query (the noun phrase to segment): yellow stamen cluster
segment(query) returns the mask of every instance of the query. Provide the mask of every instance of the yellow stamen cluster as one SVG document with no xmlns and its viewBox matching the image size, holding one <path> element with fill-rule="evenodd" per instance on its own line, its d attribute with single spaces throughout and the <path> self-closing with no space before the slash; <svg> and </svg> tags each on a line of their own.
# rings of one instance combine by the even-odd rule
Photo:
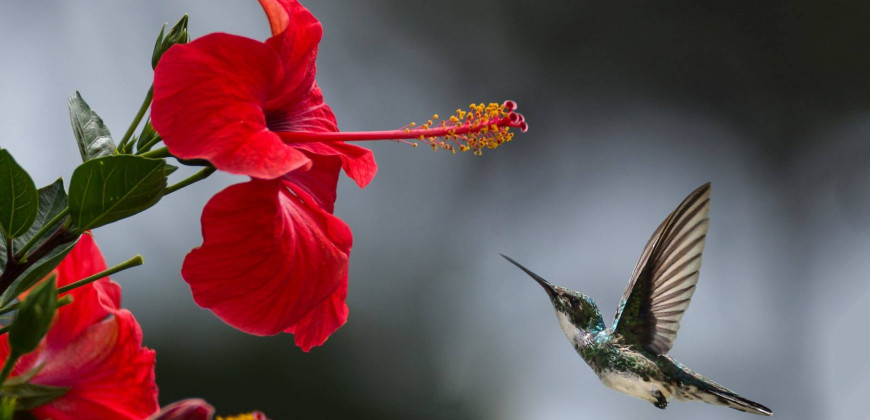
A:
<svg viewBox="0 0 870 420">
<path fill-rule="evenodd" d="M 220 416 L 216 416 L 216 420 L 265 420 L 266 418 L 262 413 L 258 412 L 253 412 L 251 413 L 241 414 L 237 415 L 224 417 Z"/>
<path fill-rule="evenodd" d="M 416 135 L 416 140 L 429 145 L 433 151 L 443 149 L 455 154 L 457 150 L 461 152 L 472 151 L 474 155 L 481 155 L 484 149 L 493 149 L 504 143 L 511 141 L 514 135 L 510 128 L 519 128 L 525 132 L 526 125 L 521 114 L 514 112 L 516 104 L 509 101 L 503 104 L 491 103 L 470 104 L 467 110 L 457 109 L 456 113 L 445 120 L 439 121 L 439 115 L 435 114 L 431 119 L 416 128 L 416 124 L 412 123 L 405 127 L 405 133 Z M 416 147 L 418 143 L 410 143 Z"/>
</svg>

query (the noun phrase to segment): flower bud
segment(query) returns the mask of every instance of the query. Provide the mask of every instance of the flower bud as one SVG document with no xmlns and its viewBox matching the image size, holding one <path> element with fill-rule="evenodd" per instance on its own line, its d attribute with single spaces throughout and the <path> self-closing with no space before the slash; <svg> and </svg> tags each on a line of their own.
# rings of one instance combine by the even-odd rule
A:
<svg viewBox="0 0 870 420">
<path fill-rule="evenodd" d="M 53 319 L 57 308 L 57 292 L 55 276 L 51 276 L 48 280 L 37 285 L 21 303 L 16 316 L 10 328 L 9 335 L 9 344 L 12 349 L 19 354 L 25 354 L 34 350 L 50 328 Z"/>
<path fill-rule="evenodd" d="M 189 41 L 188 28 L 188 16 L 186 13 L 164 36 L 164 32 L 166 25 L 162 27 L 155 44 L 154 50 L 152 56 L 152 68 L 156 68 L 161 56 L 173 45 L 178 44 L 184 44 Z"/>
</svg>

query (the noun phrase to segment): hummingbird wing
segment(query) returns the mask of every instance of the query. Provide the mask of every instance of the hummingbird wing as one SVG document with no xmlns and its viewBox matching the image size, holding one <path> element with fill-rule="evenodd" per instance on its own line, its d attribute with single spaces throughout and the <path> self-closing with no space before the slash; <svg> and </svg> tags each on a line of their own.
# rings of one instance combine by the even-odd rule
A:
<svg viewBox="0 0 870 420">
<path fill-rule="evenodd" d="M 666 354 L 674 343 L 682 316 L 689 304 L 699 276 L 702 253 L 709 224 L 708 214 L 710 205 L 710 183 L 706 183 L 688 195 L 655 231 L 646 245 L 636 266 L 629 284 L 621 300 L 615 317 L 614 330 L 628 340 L 655 354 Z"/>
</svg>

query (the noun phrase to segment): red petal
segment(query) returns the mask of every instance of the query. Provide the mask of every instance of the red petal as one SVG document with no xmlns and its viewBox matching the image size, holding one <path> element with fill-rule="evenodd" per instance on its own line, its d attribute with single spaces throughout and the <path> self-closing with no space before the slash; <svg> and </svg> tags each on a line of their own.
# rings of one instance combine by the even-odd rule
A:
<svg viewBox="0 0 870 420">
<path fill-rule="evenodd" d="M 303 190 L 315 201 L 317 206 L 330 213 L 334 212 L 334 203 L 336 199 L 337 186 L 337 182 L 342 163 L 341 159 L 335 156 L 321 155 L 310 153 L 306 153 L 312 161 L 313 165 L 309 168 L 304 168 L 293 171 L 284 176 L 283 179 L 294 184 L 299 188 Z"/>
<path fill-rule="evenodd" d="M 265 12 L 269 21 L 272 32 L 272 35 L 276 35 L 284 31 L 288 27 L 292 15 L 297 14 L 311 14 L 296 0 L 259 0 L 259 1 Z M 297 18 L 293 20 L 299 20 Z"/>
<path fill-rule="evenodd" d="M 60 420 L 88 418 L 141 419 L 157 410 L 157 390 L 154 381 L 154 351 L 142 347 L 142 332 L 134 317 L 128 311 L 120 309 L 120 287 L 106 277 L 68 292 L 75 298 L 73 303 L 58 309 L 55 323 L 37 349 L 21 358 L 13 371 L 13 376 L 28 372 L 36 366 L 41 366 L 40 371 L 31 381 L 35 384 L 69 388 L 66 394 L 31 411 L 36 417 Z M 58 285 L 62 286 L 104 270 L 106 264 L 91 235 L 86 233 L 56 269 Z M 0 359 L 5 359 L 9 352 L 7 334 L 0 337 Z"/>
<path fill-rule="evenodd" d="M 283 80 L 282 93 L 275 96 L 283 96 L 298 97 L 308 91 L 314 81 L 316 71 L 315 66 L 318 45 L 322 37 L 322 28 L 318 20 L 304 7 L 296 1 L 288 0 L 279 1 L 279 6 L 264 4 L 274 35 L 265 42 L 273 48 L 283 62 L 285 74 Z M 282 30 L 275 32 L 276 28 L 280 30 L 283 26 Z"/>
<path fill-rule="evenodd" d="M 287 86 L 282 80 L 284 69 L 280 59 L 271 48 L 260 42 L 232 35 L 217 33 L 205 36 L 188 44 L 174 46 L 163 55 L 155 72 L 152 122 L 172 154 L 183 159 L 207 159 L 218 169 L 232 173 L 249 175 L 253 177 L 271 179 L 308 164 L 309 160 L 294 147 L 284 144 L 278 136 L 267 129 L 264 105 L 277 86 Z"/>
<path fill-rule="evenodd" d="M 253 180 L 246 183 L 231 186 L 214 196 L 204 208 L 202 220 L 204 242 L 202 246 L 191 251 L 183 262 L 182 275 L 189 284 L 195 300 L 199 305 L 210 309 L 227 323 L 246 332 L 259 335 L 276 334 L 297 323 L 332 294 L 346 280 L 352 237 L 350 230 L 341 220 L 318 208 L 305 191 L 295 186 L 293 193 L 281 182 Z"/>
<path fill-rule="evenodd" d="M 342 142 L 332 142 L 330 143 L 297 143 L 296 146 L 301 149 L 323 156 L 336 156 L 340 158 L 342 167 L 349 177 L 355 181 L 359 187 L 364 188 L 373 178 L 377 171 L 377 165 L 375 161 L 371 150 L 354 145 Z"/>
<path fill-rule="evenodd" d="M 107 277 L 97 280 L 89 285 L 77 288 L 67 293 L 73 297 L 74 303 L 58 309 L 58 316 L 53 329 L 53 333 L 48 335 L 47 342 L 49 347 L 61 347 L 79 335 L 82 331 L 120 308 L 121 298 L 120 286 Z M 55 270 L 58 287 L 64 286 L 107 269 L 104 258 L 89 232 L 82 235 L 75 247 L 61 262 Z"/>
<path fill-rule="evenodd" d="M 347 293 L 347 278 L 343 283 L 330 297 L 309 313 L 295 325 L 285 330 L 285 332 L 293 333 L 295 342 L 303 351 L 308 352 L 313 347 L 322 345 L 331 334 L 346 323 L 349 311 L 345 301 Z"/>
<path fill-rule="evenodd" d="M 16 371 L 22 372 L 39 364 L 43 364 L 42 370 L 31 380 L 35 384 L 70 388 L 64 396 L 31 411 L 38 418 L 61 420 L 86 418 L 141 419 L 158 410 L 157 390 L 154 380 L 154 351 L 142 347 L 142 332 L 132 315 L 127 310 L 119 310 L 112 316 L 89 327 L 73 340 L 58 348 L 45 347 L 23 357 L 16 367 Z M 49 338 L 59 330 L 56 325 L 49 333 Z"/>
<path fill-rule="evenodd" d="M 280 103 L 273 101 L 267 104 L 270 120 L 274 122 L 269 126 L 275 131 L 297 131 L 331 132 L 338 131 L 334 115 L 329 107 L 324 103 L 321 90 L 315 82 L 310 92 L 299 101 L 287 103 L 282 109 Z M 368 149 L 343 142 L 312 142 L 308 143 L 294 143 L 295 147 L 317 154 L 327 156 L 337 156 L 341 158 L 342 166 L 345 171 L 359 186 L 364 188 L 376 174 L 377 168 L 372 152 Z"/>
</svg>

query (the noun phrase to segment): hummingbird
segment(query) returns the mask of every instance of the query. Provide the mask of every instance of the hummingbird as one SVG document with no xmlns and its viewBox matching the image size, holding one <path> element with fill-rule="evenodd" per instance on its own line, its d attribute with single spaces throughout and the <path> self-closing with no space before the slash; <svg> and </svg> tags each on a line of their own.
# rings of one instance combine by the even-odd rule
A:
<svg viewBox="0 0 870 420">
<path fill-rule="evenodd" d="M 592 299 L 576 291 L 554 285 L 509 257 L 502 255 L 541 285 L 550 298 L 562 330 L 575 349 L 606 386 L 631 396 L 651 402 L 656 408 L 665 409 L 671 397 L 681 401 L 692 400 L 728 407 L 748 413 L 771 416 L 773 410 L 743 397 L 686 367 L 668 355 L 675 341 L 682 316 L 689 304 L 698 280 L 702 254 L 708 229 L 711 185 L 706 183 L 692 192 L 665 219 L 654 232 L 643 250 L 616 312 L 613 328 L 605 328 L 601 313 Z"/>
</svg>

